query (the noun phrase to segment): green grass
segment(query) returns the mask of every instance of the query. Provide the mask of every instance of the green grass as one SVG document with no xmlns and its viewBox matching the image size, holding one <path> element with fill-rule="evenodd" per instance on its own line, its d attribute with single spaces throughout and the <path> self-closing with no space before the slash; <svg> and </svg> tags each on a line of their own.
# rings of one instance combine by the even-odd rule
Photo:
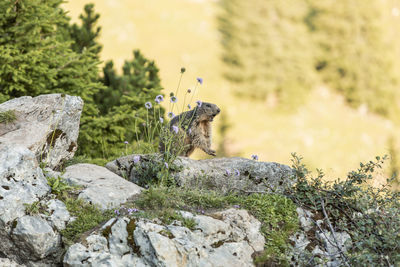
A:
<svg viewBox="0 0 400 267">
<path fill-rule="evenodd" d="M 0 123 L 9 123 L 14 122 L 17 118 L 14 110 L 7 110 L 9 111 L 0 112 Z"/>
<path fill-rule="evenodd" d="M 71 223 L 69 223 L 65 229 L 61 231 L 62 237 L 63 235 L 63 240 L 66 245 L 70 245 L 77 241 L 80 236 L 87 231 L 92 229 L 97 226 L 101 223 L 110 219 L 114 216 L 113 212 L 110 210 L 102 211 L 96 206 L 88 203 L 81 199 L 67 198 L 63 200 L 71 216 L 76 217 L 76 220 Z"/>
</svg>

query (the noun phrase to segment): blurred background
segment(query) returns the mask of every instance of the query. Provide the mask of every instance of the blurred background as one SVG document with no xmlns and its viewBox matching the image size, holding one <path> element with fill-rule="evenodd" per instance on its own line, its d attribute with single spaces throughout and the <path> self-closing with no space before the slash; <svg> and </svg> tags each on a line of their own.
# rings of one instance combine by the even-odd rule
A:
<svg viewBox="0 0 400 267">
<path fill-rule="evenodd" d="M 321 168 L 330 180 L 346 176 L 347 171 L 358 168 L 360 162 L 368 161 L 385 154 L 390 157 L 381 176 L 394 175 L 399 168 L 400 134 L 400 34 L 400 0 L 278 0 L 274 1 L 256 0 L 145 0 L 93 0 L 89 1 L 70 1 L 62 5 L 74 22 L 78 23 L 85 4 L 93 2 L 95 12 L 100 14 L 97 24 L 101 29 L 99 41 L 103 46 L 100 56 L 103 62 L 112 59 L 118 72 L 126 59 L 132 58 L 132 51 L 137 48 L 160 69 L 161 84 L 165 95 L 175 90 L 179 80 L 181 66 L 187 69 L 182 79 L 180 100 L 187 88 L 194 88 L 198 76 L 205 82 L 198 88 L 196 99 L 217 104 L 223 112 L 214 121 L 214 147 L 221 156 L 241 156 L 249 158 L 253 154 L 257 154 L 260 160 L 291 164 L 291 153 L 295 152 L 302 156 L 310 169 Z M 205 158 L 204 153 L 198 151 L 194 158 Z"/>
</svg>

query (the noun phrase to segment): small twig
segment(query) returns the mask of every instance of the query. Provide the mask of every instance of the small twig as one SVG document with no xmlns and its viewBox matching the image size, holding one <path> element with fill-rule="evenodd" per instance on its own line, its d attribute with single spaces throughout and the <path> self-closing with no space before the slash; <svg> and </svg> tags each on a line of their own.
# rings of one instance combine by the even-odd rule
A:
<svg viewBox="0 0 400 267">
<path fill-rule="evenodd" d="M 327 215 L 324 205 L 324 201 L 322 197 L 321 198 L 321 204 L 322 210 L 326 220 L 326 222 L 328 225 L 332 234 L 332 236 L 336 244 L 336 246 L 339 251 L 341 256 L 344 261 L 345 265 L 350 267 L 350 265 L 348 263 L 348 261 L 346 256 L 342 250 L 335 236 L 335 232 L 331 223 L 328 216 Z"/>
</svg>

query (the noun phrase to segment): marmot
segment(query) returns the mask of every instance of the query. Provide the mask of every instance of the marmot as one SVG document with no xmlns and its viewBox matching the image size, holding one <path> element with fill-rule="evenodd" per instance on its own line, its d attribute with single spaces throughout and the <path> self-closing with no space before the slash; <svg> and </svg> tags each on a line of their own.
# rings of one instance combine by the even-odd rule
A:
<svg viewBox="0 0 400 267">
<path fill-rule="evenodd" d="M 192 154 L 195 148 L 199 148 L 209 155 L 216 156 L 216 151 L 211 149 L 211 123 L 216 115 L 220 114 L 220 110 L 217 105 L 211 103 L 201 102 L 194 109 L 180 114 L 172 119 L 169 125 L 169 128 L 171 132 L 178 129 L 178 134 L 184 138 L 183 142 L 184 144 L 183 150 L 179 155 L 188 157 Z M 166 150 L 164 144 L 160 141 L 160 152 L 164 152 Z M 172 144 L 174 149 L 176 145 Z"/>
</svg>

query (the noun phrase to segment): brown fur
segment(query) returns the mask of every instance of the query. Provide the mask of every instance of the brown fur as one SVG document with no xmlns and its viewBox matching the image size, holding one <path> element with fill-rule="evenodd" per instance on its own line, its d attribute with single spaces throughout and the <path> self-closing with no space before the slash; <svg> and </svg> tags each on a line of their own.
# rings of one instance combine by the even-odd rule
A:
<svg viewBox="0 0 400 267">
<path fill-rule="evenodd" d="M 220 109 L 214 104 L 203 102 L 201 106 L 197 106 L 195 109 L 180 114 L 172 119 L 170 123 L 170 130 L 172 130 L 172 126 L 179 126 L 179 132 L 184 135 L 184 148 L 180 155 L 187 157 L 191 155 L 196 148 L 202 149 L 206 153 L 215 156 L 217 151 L 211 149 L 211 139 L 212 135 L 211 128 L 211 123 L 216 115 L 219 115 Z M 165 151 L 164 145 L 161 142 L 160 147 L 160 151 L 163 152 Z"/>
</svg>

